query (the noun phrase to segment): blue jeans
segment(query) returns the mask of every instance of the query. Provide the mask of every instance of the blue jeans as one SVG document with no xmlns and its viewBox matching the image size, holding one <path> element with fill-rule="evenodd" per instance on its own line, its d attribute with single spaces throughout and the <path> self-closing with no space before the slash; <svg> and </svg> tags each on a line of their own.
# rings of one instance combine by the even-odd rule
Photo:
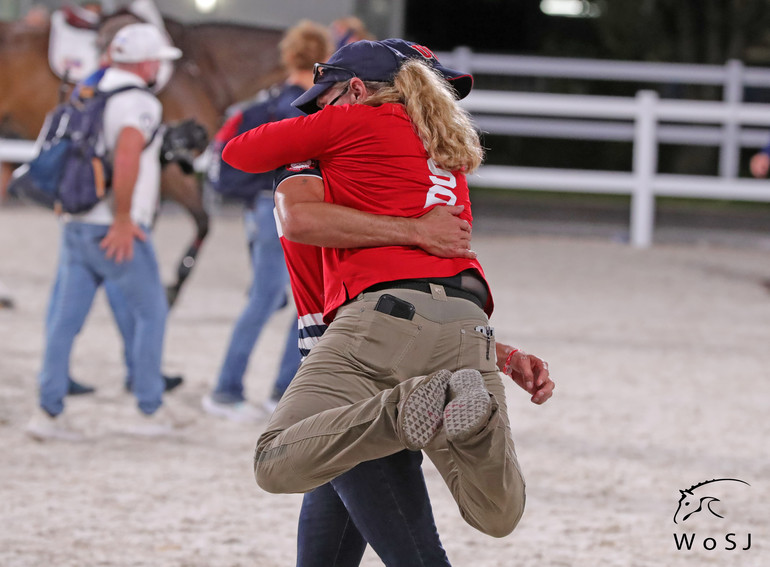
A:
<svg viewBox="0 0 770 567">
<path fill-rule="evenodd" d="M 134 394 L 137 398 L 139 407 L 144 413 L 151 414 L 161 405 L 164 386 L 160 371 L 162 348 L 168 307 L 149 233 L 145 231 L 147 238 L 144 242 L 134 239 L 134 259 L 119 264 L 107 258 L 99 245 L 110 226 L 71 222 L 64 225 L 59 269 L 47 319 L 46 342 L 42 368 L 39 377 L 41 407 L 51 415 L 58 415 L 64 408 L 63 400 L 68 388 L 69 361 L 73 342 L 89 311 L 96 291 L 101 283 L 108 282 L 117 288 L 125 299 L 125 304 L 135 327 L 127 359 L 133 361 Z"/>
<path fill-rule="evenodd" d="M 124 359 L 127 371 L 127 381 L 131 380 L 133 365 L 131 357 L 131 345 L 133 340 L 135 324 L 133 316 L 125 298 L 117 285 L 111 281 L 105 280 L 102 284 L 116 324 L 123 340 L 124 350 Z M 61 283 L 66 263 L 66 248 L 62 241 L 56 277 L 51 292 L 46 319 L 46 330 L 50 327 L 54 313 L 58 311 L 61 300 Z M 82 326 L 75 331 L 76 336 L 82 330 Z"/>
<path fill-rule="evenodd" d="M 104 281 L 104 287 L 105 293 L 113 315 L 114 320 L 123 339 L 124 349 L 124 358 L 126 366 L 126 385 L 133 385 L 134 370 L 135 366 L 131 354 L 131 350 L 136 327 L 136 322 L 126 298 L 123 294 L 119 286 L 110 281 Z"/>
<path fill-rule="evenodd" d="M 223 404 L 237 402 L 245 400 L 243 380 L 251 354 L 264 326 L 271 316 L 284 303 L 289 278 L 273 215 L 273 197 L 268 191 L 256 198 L 256 208 L 245 210 L 244 218 L 251 256 L 253 272 L 253 280 L 247 304 L 234 327 L 226 355 L 212 397 Z M 298 348 L 297 323 L 295 314 L 285 342 L 284 352 L 275 386 L 274 397 L 280 397 L 299 367 L 300 357 Z"/>
<path fill-rule="evenodd" d="M 421 468 L 422 452 L 401 451 L 388 457 L 362 463 L 328 483 L 305 494 L 299 520 L 297 567 L 358 567 L 368 542 L 386 566 L 411 567 L 446 567 L 450 565 L 437 533 L 427 490 Z"/>
</svg>

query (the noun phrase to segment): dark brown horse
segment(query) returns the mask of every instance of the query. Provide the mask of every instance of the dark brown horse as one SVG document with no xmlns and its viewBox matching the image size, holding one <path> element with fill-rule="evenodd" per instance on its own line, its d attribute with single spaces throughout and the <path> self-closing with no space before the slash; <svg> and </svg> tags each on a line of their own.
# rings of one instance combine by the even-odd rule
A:
<svg viewBox="0 0 770 567">
<path fill-rule="evenodd" d="M 224 111 L 229 105 L 252 96 L 259 90 L 282 80 L 285 73 L 280 69 L 278 45 L 282 34 L 280 30 L 249 27 L 232 24 L 202 24 L 186 26 L 173 21 L 166 21 L 167 28 L 175 44 L 183 50 L 183 57 L 178 61 L 174 75 L 159 97 L 163 103 L 165 121 L 171 121 L 192 118 L 201 123 L 212 133 L 218 126 Z M 0 22 L 0 135 L 33 139 L 41 128 L 45 115 L 58 102 L 60 81 L 51 71 L 48 64 L 48 29 L 28 26 L 22 22 Z"/>
<path fill-rule="evenodd" d="M 230 24 L 204 24 L 185 26 L 173 21 L 166 21 L 167 28 L 175 44 L 182 49 L 183 54 L 170 81 L 159 96 L 164 108 L 164 121 L 169 122 L 192 118 L 204 126 L 210 135 L 217 131 L 227 106 L 252 96 L 261 89 L 281 81 L 285 75 L 280 67 L 278 45 L 282 34 L 280 30 L 249 27 Z M 61 82 L 51 71 L 48 62 L 49 29 L 29 26 L 22 22 L 0 23 L 0 138 L 35 139 L 47 114 L 60 100 Z M 174 299 L 189 270 L 183 267 L 191 266 L 208 229 L 208 215 L 204 209 L 198 180 L 195 176 L 185 175 L 177 165 L 171 164 L 163 169 L 162 196 L 180 203 L 192 216 L 197 226 L 197 234 L 180 265 L 178 282 L 170 289 L 170 299 Z M 3 194 L 4 180 L 0 173 L 0 198 Z"/>
</svg>

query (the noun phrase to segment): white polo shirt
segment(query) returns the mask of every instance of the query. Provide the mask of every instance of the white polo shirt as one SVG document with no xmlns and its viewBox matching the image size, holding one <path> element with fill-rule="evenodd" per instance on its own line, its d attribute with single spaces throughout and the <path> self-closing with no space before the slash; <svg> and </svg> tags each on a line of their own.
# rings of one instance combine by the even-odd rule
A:
<svg viewBox="0 0 770 567">
<path fill-rule="evenodd" d="M 154 95 L 146 91 L 132 89 L 110 97 L 106 103 L 104 115 L 104 141 L 110 153 L 114 152 L 118 137 L 124 127 L 133 127 L 143 133 L 146 144 L 161 125 L 162 106 Z M 160 175 L 160 165 L 159 156 L 163 135 L 163 131 L 158 131 L 150 143 L 141 153 L 138 178 L 133 192 L 131 208 L 131 218 L 135 223 L 148 227 L 152 224 L 159 201 Z M 138 76 L 122 69 L 108 68 L 98 85 L 99 90 L 107 91 L 129 85 L 145 86 L 144 81 Z M 113 224 L 113 198 L 111 194 L 86 213 L 72 216 L 71 220 L 94 224 Z"/>
</svg>

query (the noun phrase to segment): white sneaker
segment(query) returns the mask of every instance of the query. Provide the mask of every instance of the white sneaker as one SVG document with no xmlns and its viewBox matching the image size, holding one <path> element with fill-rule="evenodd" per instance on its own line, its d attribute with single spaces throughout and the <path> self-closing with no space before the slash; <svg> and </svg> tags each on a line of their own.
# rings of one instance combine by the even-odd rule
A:
<svg viewBox="0 0 770 567">
<path fill-rule="evenodd" d="M 60 440 L 74 442 L 84 441 L 85 437 L 82 433 L 72 428 L 63 414 L 52 417 L 42 408 L 38 408 L 30 421 L 25 428 L 25 432 L 34 439 L 42 441 L 49 440 Z"/>
<path fill-rule="evenodd" d="M 209 394 L 202 398 L 201 404 L 204 411 L 212 415 L 241 423 L 253 423 L 261 421 L 265 419 L 265 412 L 245 401 L 233 403 L 224 403 L 215 401 Z"/>
<path fill-rule="evenodd" d="M 262 408 L 268 416 L 272 415 L 277 407 L 279 401 L 272 399 L 268 399 L 262 402 Z"/>
<path fill-rule="evenodd" d="M 122 431 L 127 434 L 145 437 L 156 437 L 167 436 L 175 433 L 190 423 L 190 419 L 183 419 L 178 412 L 173 411 L 165 404 L 152 414 L 146 414 L 138 409 L 134 418 Z"/>
</svg>

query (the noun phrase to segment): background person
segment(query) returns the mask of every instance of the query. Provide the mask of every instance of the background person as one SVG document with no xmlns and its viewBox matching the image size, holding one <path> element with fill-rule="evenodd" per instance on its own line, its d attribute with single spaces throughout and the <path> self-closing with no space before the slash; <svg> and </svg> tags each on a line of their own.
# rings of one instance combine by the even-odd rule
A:
<svg viewBox="0 0 770 567">
<path fill-rule="evenodd" d="M 362 20 L 355 16 L 347 16 L 333 21 L 329 27 L 335 47 L 336 49 L 353 42 L 361 40 L 375 40 L 376 38 L 366 27 Z"/>
<path fill-rule="evenodd" d="M 120 30 L 109 46 L 112 64 L 98 83 L 99 90 L 107 91 L 126 86 L 141 87 L 116 94 L 107 101 L 104 112 L 104 142 L 113 157 L 112 193 L 88 212 L 69 217 L 64 225 L 60 301 L 51 315 L 46 337 L 46 345 L 40 377 L 39 410 L 27 427 L 27 432 L 38 439 L 59 438 L 75 440 L 83 437 L 64 421 L 64 397 L 67 391 L 69 361 L 73 340 L 89 311 L 96 291 L 105 280 L 113 281 L 120 289 L 136 323 L 132 350 L 134 363 L 133 392 L 139 402 L 137 420 L 127 432 L 142 435 L 160 435 L 169 433 L 182 422 L 166 407 L 161 408 L 164 385 L 160 371 L 160 365 L 168 306 L 149 232 L 159 199 L 160 160 L 159 153 L 162 137 L 156 135 L 161 122 L 161 105 L 155 96 L 145 88 L 154 85 L 161 62 L 179 58 L 182 51 L 170 45 L 158 29 L 150 24 L 132 24 Z"/>
<path fill-rule="evenodd" d="M 125 388 L 129 393 L 132 389 L 133 375 L 133 368 L 132 347 L 135 328 L 135 322 L 130 310 L 126 304 L 126 300 L 116 283 L 105 279 L 103 286 L 116 325 L 123 341 L 125 367 L 126 365 Z M 71 100 L 77 100 L 80 96 L 81 89 L 86 89 L 96 88 L 111 63 L 109 48 L 109 43 L 103 44 L 99 41 L 99 67 L 76 85 L 70 97 Z M 63 257 L 58 263 L 57 273 L 52 287 L 46 319 L 46 329 L 51 323 L 52 317 L 59 310 L 58 303 L 60 299 L 60 282 L 63 272 L 63 268 L 67 263 Z M 94 387 L 75 380 L 69 374 L 68 395 L 81 395 L 90 394 L 96 391 Z M 183 380 L 181 376 L 163 376 L 165 391 L 170 391 L 182 384 Z M 66 249 L 62 246 L 60 254 L 66 254 Z M 99 5 L 91 5 L 91 9 L 98 9 Z"/>
<path fill-rule="evenodd" d="M 250 183 L 254 184 L 257 194 L 252 207 L 246 208 L 245 219 L 252 262 L 253 278 L 247 304 L 236 323 L 213 391 L 202 398 L 202 407 L 208 413 L 236 421 L 254 421 L 264 418 L 264 412 L 247 402 L 244 393 L 244 377 L 251 354 L 264 326 L 271 316 L 285 301 L 289 279 L 273 215 L 273 174 L 253 175 Z M 313 84 L 313 63 L 325 59 L 330 55 L 331 48 L 327 28 L 305 19 L 287 31 L 280 44 L 281 58 L 288 72 L 288 76 L 279 93 L 270 101 L 272 120 L 278 120 L 302 114 L 290 104 Z M 300 361 L 296 320 L 291 319 L 278 375 L 266 408 L 270 414 L 296 372 Z M 248 116 L 248 108 L 243 111 L 243 116 Z"/>
<path fill-rule="evenodd" d="M 757 178 L 762 178 L 767 177 L 768 173 L 770 170 L 770 143 L 769 143 L 753 156 L 750 161 L 750 170 L 753 176 Z"/>
</svg>

